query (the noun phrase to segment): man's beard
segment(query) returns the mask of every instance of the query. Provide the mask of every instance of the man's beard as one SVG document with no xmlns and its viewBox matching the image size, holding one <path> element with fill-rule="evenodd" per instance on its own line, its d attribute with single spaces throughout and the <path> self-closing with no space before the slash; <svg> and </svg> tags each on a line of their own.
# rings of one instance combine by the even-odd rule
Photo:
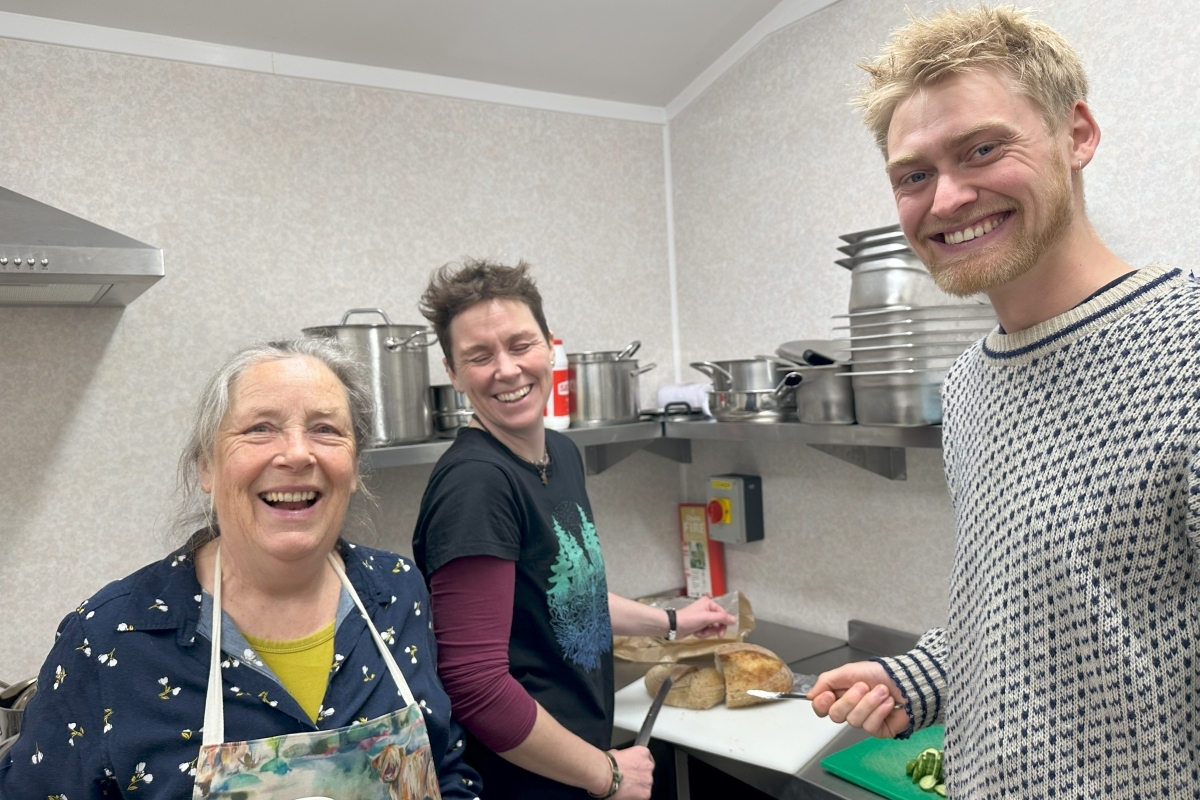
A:
<svg viewBox="0 0 1200 800">
<path fill-rule="evenodd" d="M 1040 222 L 1029 218 L 1028 211 L 1020 208 L 1009 220 L 1021 223 L 1014 245 L 1006 251 L 1000 243 L 995 246 L 987 246 L 970 255 L 927 262 L 928 269 L 936 284 L 943 292 L 960 297 L 967 297 L 1007 283 L 1029 272 L 1051 248 L 1059 242 L 1071 225 L 1073 214 L 1073 197 L 1070 177 L 1060 153 L 1055 149 L 1044 191 L 1049 201 L 1045 217 Z"/>
</svg>

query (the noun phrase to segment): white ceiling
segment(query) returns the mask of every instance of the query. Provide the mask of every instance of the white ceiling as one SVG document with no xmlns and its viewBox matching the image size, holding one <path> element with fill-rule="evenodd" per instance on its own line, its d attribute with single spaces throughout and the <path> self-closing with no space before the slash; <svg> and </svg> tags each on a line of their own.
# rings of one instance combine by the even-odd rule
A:
<svg viewBox="0 0 1200 800">
<path fill-rule="evenodd" d="M 752 31 L 762 31 L 769 15 L 778 27 L 836 0 L 483 0 L 101 0 L 0 0 L 0 11 L 260 51 L 434 75 L 538 91 L 658 107 L 666 107 Z"/>
</svg>

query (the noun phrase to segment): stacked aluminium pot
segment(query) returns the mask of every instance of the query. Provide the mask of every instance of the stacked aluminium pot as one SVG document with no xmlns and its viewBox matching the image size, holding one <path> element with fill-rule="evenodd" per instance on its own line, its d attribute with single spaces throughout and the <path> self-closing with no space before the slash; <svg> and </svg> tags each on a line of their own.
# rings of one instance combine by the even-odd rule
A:
<svg viewBox="0 0 1200 800">
<path fill-rule="evenodd" d="M 896 225 L 843 235 L 846 245 L 837 248 L 848 257 L 835 262 L 852 272 L 849 314 L 834 317 L 844 323 L 834 328 L 844 332 L 850 355 L 850 376 L 859 424 L 906 426 L 937 424 L 942 420 L 941 387 L 953 360 L 997 325 L 995 315 L 985 296 L 958 298 L 940 291 Z"/>
<path fill-rule="evenodd" d="M 778 422 L 795 421 L 797 417 L 795 390 L 802 377 L 787 360 L 768 356 L 758 356 L 758 358 L 694 362 L 689 365 L 707 376 L 712 380 L 712 389 L 708 394 L 709 411 L 715 419 L 722 422 Z"/>
</svg>

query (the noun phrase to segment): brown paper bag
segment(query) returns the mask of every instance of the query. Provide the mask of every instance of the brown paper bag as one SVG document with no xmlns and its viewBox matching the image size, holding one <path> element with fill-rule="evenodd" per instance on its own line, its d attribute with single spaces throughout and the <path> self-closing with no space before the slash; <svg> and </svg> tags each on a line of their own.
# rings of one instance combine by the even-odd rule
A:
<svg viewBox="0 0 1200 800">
<path fill-rule="evenodd" d="M 741 642 L 755 626 L 755 618 L 749 600 L 737 591 L 712 598 L 727 611 L 738 618 L 738 624 L 727 629 L 725 636 L 700 639 L 692 635 L 673 641 L 660 637 L 614 635 L 614 656 L 623 660 L 647 663 L 675 662 L 682 659 L 711 654 L 721 645 L 733 642 Z M 639 601 L 657 608 L 681 608 L 694 602 L 696 598 L 671 596 L 661 597 L 639 598 Z"/>
</svg>

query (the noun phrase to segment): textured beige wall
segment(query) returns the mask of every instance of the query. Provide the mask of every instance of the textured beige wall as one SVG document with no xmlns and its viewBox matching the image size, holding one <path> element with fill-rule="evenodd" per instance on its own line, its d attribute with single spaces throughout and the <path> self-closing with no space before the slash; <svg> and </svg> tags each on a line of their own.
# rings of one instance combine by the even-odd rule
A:
<svg viewBox="0 0 1200 800">
<path fill-rule="evenodd" d="M 671 362 L 661 127 L 0 40 L 0 118 L 8 121 L 0 156 L 0 184 L 165 249 L 167 277 L 124 310 L 0 308 L 0 593 L 0 678 L 16 679 L 40 666 L 60 618 L 96 589 L 162 553 L 175 461 L 193 401 L 205 377 L 232 350 L 254 339 L 337 322 L 348 307 L 383 307 L 398 322 L 421 321 L 415 306 L 431 268 L 466 254 L 528 259 L 535 267 L 551 324 L 571 349 L 615 349 L 638 337 L 646 361 Z M 653 456 L 640 455 L 594 481 L 595 511 L 616 587 L 635 594 L 676 584 L 674 507 L 680 486 L 677 468 L 656 469 Z M 409 468 L 377 474 L 379 542 L 407 553 L 415 511 L 429 468 Z"/>
<path fill-rule="evenodd" d="M 176 454 L 191 403 L 203 378 L 228 351 L 252 338 L 333 322 L 350 306 L 381 306 L 410 323 L 428 269 L 464 253 L 528 258 L 537 267 L 553 325 L 572 349 L 607 349 L 639 337 L 643 359 L 663 365 L 645 378 L 650 389 L 669 379 L 671 357 L 660 131 L 658 127 L 154 61 L 0 40 L 1 183 L 166 249 L 168 277 L 125 310 L 0 309 L 0 650 L 0 679 L 28 674 L 41 662 L 59 617 L 99 586 L 160 554 Z M 825 337 L 846 303 L 849 276 L 833 264 L 839 233 L 891 222 L 895 217 L 878 155 L 846 102 L 859 77 L 852 61 L 874 49 L 905 16 L 901 0 L 843 0 L 762 43 L 671 123 L 683 360 L 754 355 L 793 338 Z M 695 443 L 695 464 L 681 468 L 653 455 L 639 453 L 589 482 L 614 590 L 634 595 L 678 582 L 675 502 L 703 500 L 704 476 L 732 470 L 763 474 L 768 532 L 765 542 L 728 549 L 731 585 L 747 590 L 761 616 L 837 635 L 851 616 L 917 631 L 942 619 L 953 532 L 938 451 L 909 450 L 907 482 L 891 483 L 804 446 Z M 1200 205 L 1196 139 L 1200 8 L 1157 0 L 1105 4 L 1084 0 L 1054 0 L 1044 15 L 1077 45 L 1089 70 L 1104 141 L 1086 176 L 1091 219 L 1116 251 L 1135 264 L 1161 259 L 1189 268 L 1200 241 L 1190 210 Z M 377 542 L 405 552 L 428 466 L 378 472 Z"/>
<path fill-rule="evenodd" d="M 764 41 L 670 123 L 683 360 L 745 357 L 770 351 L 786 340 L 829 337 L 834 314 L 846 313 L 849 275 L 834 263 L 839 234 L 896 222 L 880 155 L 848 101 L 862 79 L 853 62 L 876 51 L 891 29 L 905 21 L 906 4 L 919 13 L 945 4 L 896 0 L 842 0 Z M 686 475 L 687 500 L 703 500 L 705 475 L 725 471 L 758 471 L 765 478 L 767 537 L 762 543 L 727 548 L 731 585 L 746 589 L 762 616 L 831 634 L 844 633 L 846 619 L 858 617 L 916 632 L 945 618 L 944 594 L 953 548 L 953 525 L 937 450 L 908 450 L 908 482 L 894 484 L 801 445 L 737 446 L 703 443 Z M 1092 81 L 1092 106 L 1105 134 L 1097 156 L 1084 173 L 1091 219 L 1112 248 L 1134 265 L 1160 259 L 1190 269 L 1200 238 L 1192 219 L 1199 200 L 1200 150 L 1196 146 L 1200 93 L 1193 79 L 1200 64 L 1200 6 L 1152 0 L 1112 4 L 1083 0 L 1051 0 L 1040 16 L 1063 32 L 1079 51 Z"/>
</svg>

